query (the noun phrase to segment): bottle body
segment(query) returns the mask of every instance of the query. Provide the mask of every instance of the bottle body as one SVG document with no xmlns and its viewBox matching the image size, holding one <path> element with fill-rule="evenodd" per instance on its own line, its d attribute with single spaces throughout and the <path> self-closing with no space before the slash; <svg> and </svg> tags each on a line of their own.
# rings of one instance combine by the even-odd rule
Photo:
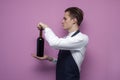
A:
<svg viewBox="0 0 120 80">
<path fill-rule="evenodd" d="M 44 39 L 42 37 L 38 37 L 37 40 L 37 56 L 42 57 L 44 56 Z"/>
</svg>

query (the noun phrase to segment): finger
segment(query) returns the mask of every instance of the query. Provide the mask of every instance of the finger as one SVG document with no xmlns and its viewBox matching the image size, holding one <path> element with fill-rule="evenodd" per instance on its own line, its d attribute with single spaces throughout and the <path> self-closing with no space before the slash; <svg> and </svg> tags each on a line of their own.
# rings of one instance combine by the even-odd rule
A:
<svg viewBox="0 0 120 80">
<path fill-rule="evenodd" d="M 38 25 L 40 27 L 44 25 L 41 21 Z"/>
<path fill-rule="evenodd" d="M 45 57 L 42 57 L 34 56 L 35 58 L 41 60 L 45 60 Z"/>
<path fill-rule="evenodd" d="M 40 21 L 39 26 L 42 26 L 44 24 L 41 22 Z"/>
<path fill-rule="evenodd" d="M 32 53 L 31 55 L 34 57 L 37 55 Z"/>
<path fill-rule="evenodd" d="M 36 54 L 30 54 L 35 58 L 40 59 Z"/>
<path fill-rule="evenodd" d="M 41 22 L 40 21 L 39 26 L 43 27 L 46 26 L 47 26 L 47 25 Z"/>
<path fill-rule="evenodd" d="M 36 57 L 42 60 L 46 59 L 46 56 L 42 56 L 44 57 Z"/>
<path fill-rule="evenodd" d="M 37 27 L 40 28 L 41 28 L 41 25 L 39 23 Z"/>
</svg>

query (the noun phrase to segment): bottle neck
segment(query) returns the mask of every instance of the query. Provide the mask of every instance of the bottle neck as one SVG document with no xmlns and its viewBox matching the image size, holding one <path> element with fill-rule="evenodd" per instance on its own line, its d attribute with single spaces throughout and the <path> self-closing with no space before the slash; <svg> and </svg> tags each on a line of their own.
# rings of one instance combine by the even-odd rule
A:
<svg viewBox="0 0 120 80">
<path fill-rule="evenodd" d="M 42 33 L 43 29 L 40 29 L 40 36 L 39 34 L 40 38 L 42 38 Z"/>
</svg>

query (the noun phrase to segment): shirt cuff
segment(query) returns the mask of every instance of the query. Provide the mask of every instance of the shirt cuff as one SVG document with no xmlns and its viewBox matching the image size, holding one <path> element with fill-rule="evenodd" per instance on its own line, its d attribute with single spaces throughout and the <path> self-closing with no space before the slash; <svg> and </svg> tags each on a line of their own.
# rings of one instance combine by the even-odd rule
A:
<svg viewBox="0 0 120 80">
<path fill-rule="evenodd" d="M 52 62 L 56 64 L 57 63 L 57 59 L 53 59 Z"/>
<path fill-rule="evenodd" d="M 51 29 L 47 27 L 44 29 L 44 31 L 45 33 Z"/>
</svg>

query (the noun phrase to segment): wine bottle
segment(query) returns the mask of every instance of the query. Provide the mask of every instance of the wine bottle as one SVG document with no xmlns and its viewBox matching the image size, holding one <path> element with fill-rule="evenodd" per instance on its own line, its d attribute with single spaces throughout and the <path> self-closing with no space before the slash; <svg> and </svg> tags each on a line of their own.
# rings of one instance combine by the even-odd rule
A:
<svg viewBox="0 0 120 80">
<path fill-rule="evenodd" d="M 39 57 L 43 57 L 44 55 L 44 38 L 42 37 L 42 33 L 43 29 L 41 27 L 39 37 L 37 39 L 37 56 Z"/>
</svg>

